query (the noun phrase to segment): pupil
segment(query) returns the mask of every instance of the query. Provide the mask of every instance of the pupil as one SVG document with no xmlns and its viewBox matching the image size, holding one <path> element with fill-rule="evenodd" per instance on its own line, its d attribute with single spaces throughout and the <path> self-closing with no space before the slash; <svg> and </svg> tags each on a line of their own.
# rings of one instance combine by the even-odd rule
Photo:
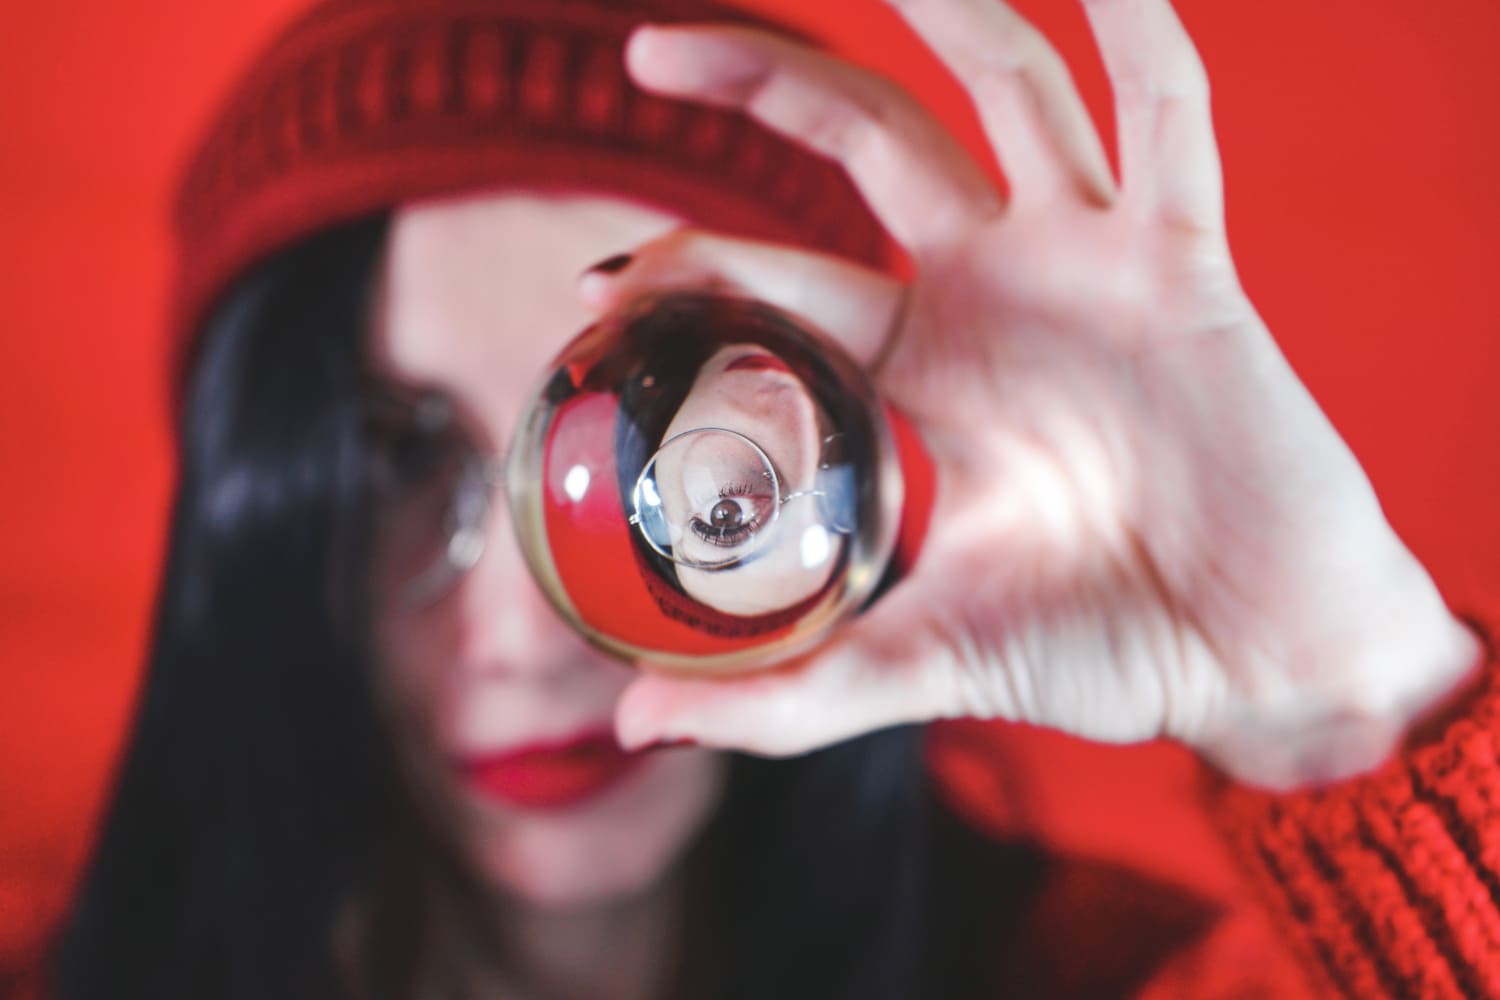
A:
<svg viewBox="0 0 1500 1000">
<path fill-rule="evenodd" d="M 710 522 L 712 527 L 720 530 L 733 529 L 739 527 L 742 521 L 742 512 L 740 506 L 732 500 L 725 499 L 718 502 L 712 509 L 710 513 Z"/>
</svg>

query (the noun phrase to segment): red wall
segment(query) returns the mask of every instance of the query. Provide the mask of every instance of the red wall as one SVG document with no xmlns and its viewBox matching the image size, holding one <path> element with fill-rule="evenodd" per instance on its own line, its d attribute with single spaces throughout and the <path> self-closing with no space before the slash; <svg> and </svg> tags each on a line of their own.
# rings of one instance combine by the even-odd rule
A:
<svg viewBox="0 0 1500 1000">
<path fill-rule="evenodd" d="M 0 976 L 25 962 L 68 890 L 123 731 L 142 657 L 170 487 L 163 404 L 161 333 L 169 257 L 164 208 L 181 155 L 230 78 L 272 29 L 304 1 L 74 0 L 0 4 L 0 373 L 0 856 Z M 1228 179 L 1231 233 L 1246 283 L 1291 359 L 1368 467 L 1394 524 L 1453 594 L 1500 589 L 1500 415 L 1493 400 L 1500 370 L 1500 300 L 1493 283 L 1500 255 L 1500 8 L 1490 0 L 1179 1 L 1211 69 Z M 1155 825 L 1118 790 L 1165 773 L 1175 791 L 1182 762 L 1167 750 L 1104 753 L 1046 740 L 1043 812 L 1072 842 L 1146 844 Z M 877 3 L 762 0 L 763 7 L 832 37 L 940 103 L 971 140 L 975 133 L 953 91 Z M 1096 109 L 1107 117 L 1104 83 L 1074 2 L 1038 0 L 1024 5 L 1080 62 L 1079 76 Z"/>
</svg>

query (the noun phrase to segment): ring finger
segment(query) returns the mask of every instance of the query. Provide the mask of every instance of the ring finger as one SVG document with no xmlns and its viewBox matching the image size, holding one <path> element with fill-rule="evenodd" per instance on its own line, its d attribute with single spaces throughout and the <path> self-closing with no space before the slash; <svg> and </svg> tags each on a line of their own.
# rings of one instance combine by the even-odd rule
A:
<svg viewBox="0 0 1500 1000">
<path fill-rule="evenodd" d="M 1101 140 L 1063 58 L 1038 30 L 1001 0 L 889 0 L 895 8 L 952 71 L 971 97 L 989 140 L 1011 184 L 1012 201 L 1035 200 L 1068 188 L 1101 205 L 1113 203 L 1116 187 Z"/>
</svg>

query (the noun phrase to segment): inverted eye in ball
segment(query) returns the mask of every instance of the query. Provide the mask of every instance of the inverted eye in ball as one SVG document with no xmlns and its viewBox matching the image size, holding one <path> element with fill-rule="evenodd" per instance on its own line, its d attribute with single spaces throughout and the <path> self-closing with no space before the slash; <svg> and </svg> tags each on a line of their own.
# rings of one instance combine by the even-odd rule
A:
<svg viewBox="0 0 1500 1000">
<path fill-rule="evenodd" d="M 748 542 L 774 517 L 776 504 L 774 493 L 759 493 L 746 485 L 725 486 L 719 498 L 705 511 L 693 514 L 687 524 L 693 534 L 703 541 L 720 548 L 735 548 Z"/>
</svg>

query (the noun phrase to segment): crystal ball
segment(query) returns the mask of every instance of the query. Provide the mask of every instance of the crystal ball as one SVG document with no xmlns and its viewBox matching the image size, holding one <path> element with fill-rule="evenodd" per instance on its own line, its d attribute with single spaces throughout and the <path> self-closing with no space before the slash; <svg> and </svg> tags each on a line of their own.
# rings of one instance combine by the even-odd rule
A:
<svg viewBox="0 0 1500 1000">
<path fill-rule="evenodd" d="M 758 301 L 716 293 L 672 293 L 642 299 L 590 326 L 558 355 L 518 423 L 506 469 L 506 486 L 518 539 L 534 576 L 557 611 L 589 641 L 625 660 L 674 671 L 738 671 L 771 664 L 812 647 L 871 597 L 891 557 L 902 511 L 903 476 L 888 417 L 866 373 L 833 341 L 787 313 Z"/>
</svg>

